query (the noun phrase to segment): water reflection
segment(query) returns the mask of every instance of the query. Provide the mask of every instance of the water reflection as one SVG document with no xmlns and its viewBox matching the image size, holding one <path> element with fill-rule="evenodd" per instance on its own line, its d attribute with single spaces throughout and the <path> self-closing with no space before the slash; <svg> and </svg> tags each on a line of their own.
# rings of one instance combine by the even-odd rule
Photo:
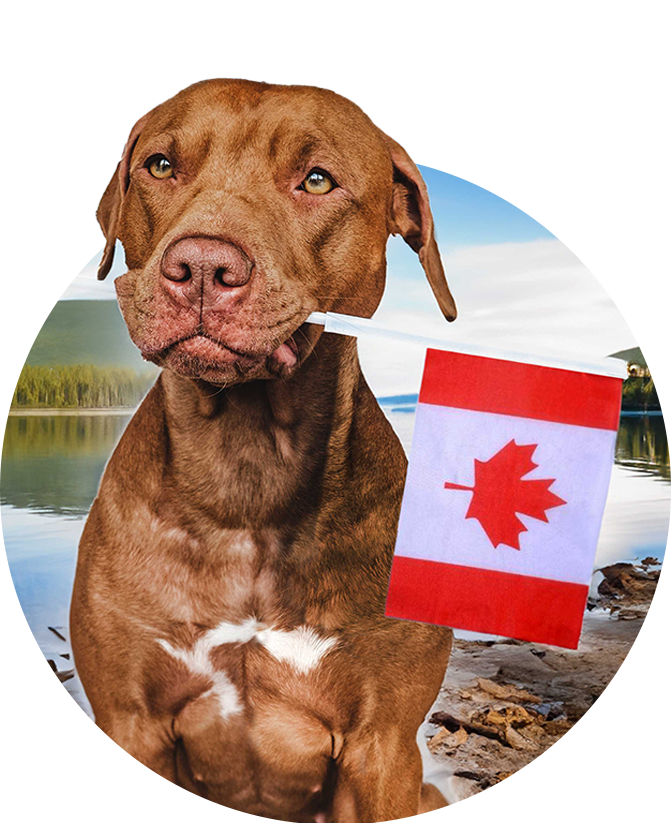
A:
<svg viewBox="0 0 671 823">
<path fill-rule="evenodd" d="M 660 413 L 659 415 L 644 415 L 622 416 L 617 438 L 615 459 L 618 464 L 652 473 L 668 480 L 670 476 L 668 440 L 663 418 Z"/>
<path fill-rule="evenodd" d="M 0 483 L 0 501 L 13 507 L 34 510 L 72 517 L 82 516 L 87 513 L 95 496 L 100 478 L 109 457 L 130 418 L 129 413 L 122 415 L 85 415 L 13 416 L 8 419 L 2 455 L 2 475 Z"/>
<path fill-rule="evenodd" d="M 86 515 L 94 498 L 105 465 L 131 415 L 85 415 L 61 414 L 44 416 L 13 416 L 8 419 L 3 451 L 0 496 L 4 539 L 12 576 L 25 616 L 44 654 L 62 664 L 71 649 L 47 629 L 49 625 L 61 628 L 67 634 L 69 603 L 74 575 L 76 551 Z M 652 555 L 662 558 L 667 538 L 671 492 L 668 440 L 662 417 L 623 417 L 617 440 L 616 459 L 597 554 L 597 567 L 616 561 Z M 414 403 L 396 401 L 384 409 L 407 451 L 410 446 L 414 422 Z M 89 708 L 77 677 L 65 686 L 84 709 Z"/>
<path fill-rule="evenodd" d="M 76 551 L 84 524 L 84 518 L 57 517 L 32 510 L 19 509 L 3 504 L 2 509 L 3 535 L 14 585 L 27 622 L 44 656 L 55 662 L 59 671 L 72 669 L 72 651 L 69 641 L 69 606 L 75 571 Z M 90 714 L 90 709 L 78 677 L 65 682 L 66 689 L 81 707 Z M 56 628 L 67 640 L 62 640 L 49 630 L 49 626 Z"/>
<path fill-rule="evenodd" d="M 87 513 L 95 496 L 104 467 L 131 416 L 128 412 L 122 415 L 92 413 L 83 415 L 64 414 L 12 416 L 8 419 L 3 449 L 0 488 L 3 535 L 13 581 L 25 616 L 43 654 L 62 670 L 72 668 L 72 652 L 68 640 L 62 641 L 47 627 L 54 626 L 68 639 L 69 606 L 74 577 L 77 548 Z M 65 688 L 84 710 L 91 714 L 89 705 L 77 675 L 65 683 Z"/>
</svg>

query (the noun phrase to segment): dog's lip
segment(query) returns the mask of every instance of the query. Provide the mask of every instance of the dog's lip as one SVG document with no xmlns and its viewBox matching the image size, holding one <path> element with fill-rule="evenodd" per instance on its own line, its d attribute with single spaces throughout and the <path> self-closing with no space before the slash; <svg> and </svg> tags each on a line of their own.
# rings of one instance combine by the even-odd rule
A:
<svg viewBox="0 0 671 823">
<path fill-rule="evenodd" d="M 240 358 L 253 359 L 257 359 L 259 355 L 255 355 L 248 352 L 238 350 L 226 344 L 204 331 L 200 330 L 184 336 L 172 342 L 158 353 L 163 354 L 168 352 L 178 346 L 191 340 L 203 339 L 208 341 L 218 347 Z"/>
<path fill-rule="evenodd" d="M 305 323 L 306 315 L 297 322 L 291 324 L 291 332 L 276 342 L 259 350 L 245 350 L 236 348 L 216 337 L 201 327 L 176 339 L 171 340 L 166 344 L 153 347 L 141 347 L 142 354 L 149 359 L 162 359 L 169 355 L 171 351 L 192 340 L 206 340 L 224 353 L 231 355 L 241 362 L 257 362 L 271 357 L 288 366 L 292 366 L 301 360 L 301 347 L 296 339 L 296 334 L 303 329 L 302 337 L 306 338 L 305 329 L 309 324 Z"/>
</svg>

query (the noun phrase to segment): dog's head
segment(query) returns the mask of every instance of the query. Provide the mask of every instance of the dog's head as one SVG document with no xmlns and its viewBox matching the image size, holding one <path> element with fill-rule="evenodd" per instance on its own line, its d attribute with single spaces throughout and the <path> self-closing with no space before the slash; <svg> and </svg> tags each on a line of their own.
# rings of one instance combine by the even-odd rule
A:
<svg viewBox="0 0 671 823">
<path fill-rule="evenodd" d="M 320 329 L 303 323 L 312 310 L 371 316 L 383 295 L 386 265 L 385 250 L 389 234 L 400 234 L 417 253 L 443 313 L 451 321 L 457 312 L 446 282 L 436 243 L 426 187 L 416 166 L 402 148 L 379 130 L 356 105 L 332 92 L 309 87 L 283 87 L 243 81 L 215 80 L 194 85 L 151 111 L 134 126 L 117 170 L 100 203 L 97 215 L 107 240 L 98 276 L 103 279 L 111 268 L 117 237 L 123 244 L 129 271 L 115 281 L 119 302 L 131 336 L 145 358 L 183 374 L 219 384 L 293 374 L 315 345 Z"/>
</svg>

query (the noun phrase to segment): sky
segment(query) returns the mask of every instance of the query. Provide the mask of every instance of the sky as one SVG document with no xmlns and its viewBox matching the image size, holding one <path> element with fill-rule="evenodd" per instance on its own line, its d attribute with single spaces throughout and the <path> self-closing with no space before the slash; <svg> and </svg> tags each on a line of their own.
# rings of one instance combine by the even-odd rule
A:
<svg viewBox="0 0 671 823">
<path fill-rule="evenodd" d="M 448 326 L 437 309 L 416 256 L 398 237 L 389 241 L 387 291 L 375 319 L 395 328 L 488 347 L 579 359 L 599 358 L 617 350 L 671 336 L 671 207 L 671 153 L 470 153 L 420 152 L 412 154 L 427 183 L 443 262 L 459 311 L 459 319 Z M 118 253 L 112 275 L 102 284 L 94 278 L 104 242 L 92 213 L 119 157 L 113 153 L 0 153 L 0 306 L 66 299 L 114 299 L 112 278 L 123 273 L 123 254 Z M 359 342 L 365 373 L 377 394 L 391 394 L 417 390 L 423 352 L 417 347 L 368 339 Z"/>
</svg>

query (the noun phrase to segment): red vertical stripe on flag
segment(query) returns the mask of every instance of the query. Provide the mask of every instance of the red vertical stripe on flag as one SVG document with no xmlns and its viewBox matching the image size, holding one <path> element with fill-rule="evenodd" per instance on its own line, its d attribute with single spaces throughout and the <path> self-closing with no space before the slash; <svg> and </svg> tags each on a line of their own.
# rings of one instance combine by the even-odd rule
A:
<svg viewBox="0 0 671 823">
<path fill-rule="evenodd" d="M 428 349 L 419 402 L 596 428 L 618 430 L 622 382 L 620 378 L 571 371 L 438 350 Z"/>
<path fill-rule="evenodd" d="M 589 586 L 546 579 L 405 557 L 395 556 L 393 563 L 385 616 L 406 619 L 560 646 L 577 649 Z"/>
</svg>

